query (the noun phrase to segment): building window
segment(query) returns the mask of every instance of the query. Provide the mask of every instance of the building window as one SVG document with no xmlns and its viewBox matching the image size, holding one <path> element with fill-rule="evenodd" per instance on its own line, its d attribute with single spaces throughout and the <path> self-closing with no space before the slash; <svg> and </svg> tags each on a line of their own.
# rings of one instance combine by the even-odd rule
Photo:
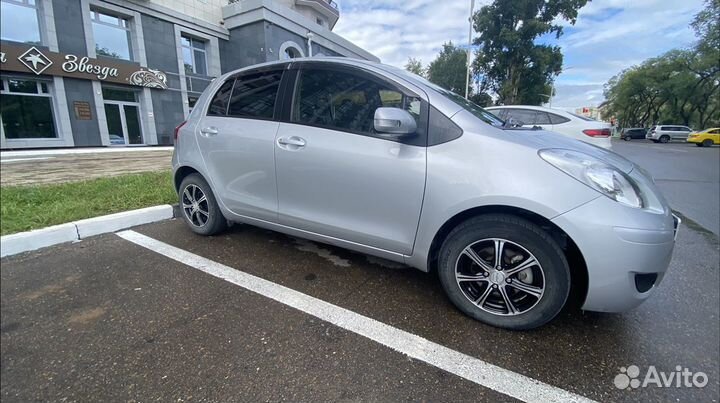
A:
<svg viewBox="0 0 720 403">
<path fill-rule="evenodd" d="M 324 20 L 320 18 L 316 18 L 316 23 L 321 26 L 324 26 L 325 25 Z"/>
<path fill-rule="evenodd" d="M 186 74 L 187 73 L 202 75 L 207 75 L 207 68 L 206 45 L 204 41 L 182 35 L 181 40 L 183 61 Z"/>
<path fill-rule="evenodd" d="M 25 43 L 40 44 L 41 40 L 36 0 L 0 0 L 0 24 L 0 36 L 2 40 L 6 40 Z"/>
<path fill-rule="evenodd" d="M 52 101 L 48 83 L 39 81 L 9 78 L 1 81 L 0 94 L 0 119 L 5 137 L 7 139 L 57 138 L 53 115 Z"/>
<path fill-rule="evenodd" d="M 279 59 L 291 59 L 295 58 L 304 57 L 304 54 L 300 46 L 294 42 L 288 41 L 282 44 L 279 51 Z"/>
<path fill-rule="evenodd" d="M 95 42 L 95 51 L 98 56 L 102 56 L 128 60 L 132 60 L 131 43 L 129 22 L 126 18 L 109 15 L 99 11 L 91 10 L 91 17 Z"/>
</svg>

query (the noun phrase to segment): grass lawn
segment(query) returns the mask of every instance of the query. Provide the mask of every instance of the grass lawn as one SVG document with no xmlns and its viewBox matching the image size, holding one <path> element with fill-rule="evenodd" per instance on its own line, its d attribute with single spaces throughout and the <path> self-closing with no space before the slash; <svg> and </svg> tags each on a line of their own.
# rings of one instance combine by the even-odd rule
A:
<svg viewBox="0 0 720 403">
<path fill-rule="evenodd" d="M 162 171 L 88 180 L 79 182 L 45 185 L 17 186 L 3 186 L 0 190 L 0 233 L 3 235 L 20 232 L 92 217 L 162 204 L 173 204 L 177 202 L 177 197 L 173 188 L 170 171 Z"/>
</svg>

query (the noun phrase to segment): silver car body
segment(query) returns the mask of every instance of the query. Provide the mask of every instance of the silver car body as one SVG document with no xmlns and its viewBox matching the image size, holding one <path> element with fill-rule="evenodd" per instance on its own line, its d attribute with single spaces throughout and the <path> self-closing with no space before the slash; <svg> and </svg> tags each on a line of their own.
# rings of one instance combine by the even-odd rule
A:
<svg viewBox="0 0 720 403">
<path fill-rule="evenodd" d="M 657 273 L 660 281 L 669 263 L 673 249 L 675 225 L 671 211 L 649 177 L 630 162 L 612 152 L 540 130 L 509 131 L 484 123 L 423 79 L 389 66 L 343 58 L 312 58 L 312 62 L 332 63 L 374 73 L 413 91 L 463 129 L 461 137 L 428 148 L 287 122 L 206 116 L 210 98 L 233 72 L 216 79 L 204 92 L 180 132 L 171 163 L 176 179 L 190 171 L 197 171 L 208 181 L 226 218 L 400 262 L 427 272 L 446 226 L 466 214 L 500 209 L 528 212 L 556 225 L 578 246 L 587 269 L 588 287 L 583 310 L 619 312 L 639 305 L 655 288 L 639 293 L 634 282 L 636 273 Z M 541 159 L 537 151 L 549 148 L 575 149 L 603 160 L 631 175 L 654 200 L 650 209 L 629 208 L 595 191 Z M 286 144 L 302 140 L 302 148 Z M 303 63 L 311 59 L 296 59 L 291 63 Z"/>
<path fill-rule="evenodd" d="M 675 140 L 687 140 L 688 136 L 692 131 L 689 127 L 680 125 L 658 125 L 651 128 L 646 135 L 646 139 L 657 141 L 661 140 L 662 137 L 667 136 L 668 141 Z"/>
</svg>

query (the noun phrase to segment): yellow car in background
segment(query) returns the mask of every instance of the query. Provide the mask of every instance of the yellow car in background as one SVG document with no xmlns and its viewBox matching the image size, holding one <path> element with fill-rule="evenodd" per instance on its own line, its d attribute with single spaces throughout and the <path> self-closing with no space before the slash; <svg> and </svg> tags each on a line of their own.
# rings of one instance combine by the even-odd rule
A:
<svg viewBox="0 0 720 403">
<path fill-rule="evenodd" d="M 698 132 L 690 133 L 686 141 L 690 143 L 694 143 L 700 147 L 710 147 L 714 144 L 720 144 L 720 128 L 711 128 Z"/>
</svg>

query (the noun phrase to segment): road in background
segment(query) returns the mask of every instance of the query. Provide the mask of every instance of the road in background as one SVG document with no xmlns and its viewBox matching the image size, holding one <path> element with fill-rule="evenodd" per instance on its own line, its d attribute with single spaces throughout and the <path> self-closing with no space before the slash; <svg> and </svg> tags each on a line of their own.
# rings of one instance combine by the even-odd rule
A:
<svg viewBox="0 0 720 403">
<path fill-rule="evenodd" d="M 672 207 L 716 235 L 720 235 L 720 147 L 703 148 L 697 147 L 693 144 L 679 142 L 664 144 L 657 144 L 644 140 L 635 140 L 631 141 L 613 140 L 613 150 L 641 166 L 652 174 L 657 184 Z"/>
</svg>

